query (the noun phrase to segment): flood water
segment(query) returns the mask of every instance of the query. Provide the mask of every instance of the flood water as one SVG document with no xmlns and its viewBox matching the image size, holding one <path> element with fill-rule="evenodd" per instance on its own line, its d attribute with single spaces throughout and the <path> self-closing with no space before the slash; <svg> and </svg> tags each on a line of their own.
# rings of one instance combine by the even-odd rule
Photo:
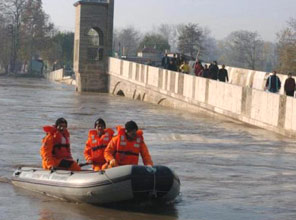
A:
<svg viewBox="0 0 296 220">
<path fill-rule="evenodd" d="M 193 114 L 166 108 L 150 104 L 105 94 L 77 94 L 73 87 L 49 82 L 45 80 L 35 79 L 9 78 L 0 78 L 0 219 L 43 220 L 146 220 L 150 219 L 179 220 L 281 220 L 296 219 L 296 141 L 274 133 L 223 118 L 210 116 L 205 114 Z M 83 151 L 88 131 L 98 117 L 104 118 L 108 126 L 113 128 L 117 125 L 132 119 L 144 130 L 144 137 L 155 164 L 168 166 L 179 175 L 181 182 L 181 195 L 174 204 L 156 207 L 151 204 L 125 204 L 115 207 L 101 207 L 85 204 L 79 204 L 71 203 L 13 187 L 9 182 L 14 169 L 21 165 L 34 166 L 40 166 L 41 160 L 39 153 L 41 140 L 44 136 L 41 126 L 53 124 L 58 117 L 65 117 L 68 121 L 71 137 L 73 157 L 83 161 Z"/>
</svg>

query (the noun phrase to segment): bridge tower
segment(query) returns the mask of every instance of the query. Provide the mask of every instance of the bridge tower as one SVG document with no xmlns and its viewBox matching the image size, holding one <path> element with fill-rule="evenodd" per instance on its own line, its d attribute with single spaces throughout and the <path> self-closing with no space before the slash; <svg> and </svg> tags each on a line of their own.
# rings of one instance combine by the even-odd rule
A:
<svg viewBox="0 0 296 220">
<path fill-rule="evenodd" d="M 113 28 L 114 8 L 114 0 L 82 0 L 75 3 L 76 11 L 75 36 L 74 41 L 74 70 L 77 82 L 76 89 L 79 92 L 89 91 L 90 92 L 108 92 L 108 84 L 109 82 L 107 73 L 108 67 L 108 57 L 112 55 Z"/>
</svg>

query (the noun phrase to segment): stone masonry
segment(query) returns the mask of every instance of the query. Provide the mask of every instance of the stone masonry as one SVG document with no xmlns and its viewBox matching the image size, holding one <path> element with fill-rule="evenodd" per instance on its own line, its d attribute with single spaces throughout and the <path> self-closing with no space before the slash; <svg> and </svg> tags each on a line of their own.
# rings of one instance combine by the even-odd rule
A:
<svg viewBox="0 0 296 220">
<path fill-rule="evenodd" d="M 112 51 L 113 31 L 114 4 L 114 0 L 83 0 L 75 3 L 76 11 L 75 36 L 74 45 L 74 67 L 77 83 L 76 90 L 79 92 L 83 92 L 87 91 L 92 92 L 108 92 L 108 57 L 111 56 Z"/>
</svg>

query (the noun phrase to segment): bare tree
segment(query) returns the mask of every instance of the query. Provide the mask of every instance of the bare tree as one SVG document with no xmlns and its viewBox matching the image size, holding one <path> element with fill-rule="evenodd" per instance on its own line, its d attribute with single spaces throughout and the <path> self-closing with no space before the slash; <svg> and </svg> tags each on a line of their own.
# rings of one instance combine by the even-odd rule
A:
<svg viewBox="0 0 296 220">
<path fill-rule="evenodd" d="M 12 27 L 12 52 L 10 66 L 11 64 L 11 72 L 15 72 L 15 67 L 18 57 L 20 46 L 20 35 L 21 25 L 22 13 L 24 9 L 25 4 L 27 0 L 12 0 L 8 1 L 2 0 L 1 2 L 2 10 L 3 8 L 3 13 Z"/>
<path fill-rule="evenodd" d="M 47 14 L 43 11 L 42 4 L 42 0 L 9 0 L 11 1 L 0 0 L 0 9 L 1 7 L 0 17 L 4 19 L 5 22 L 0 23 L 5 25 L 6 32 L 4 35 L 6 37 L 1 37 L 1 41 L 6 40 L 5 46 L 9 45 L 9 49 L 2 47 L 1 53 L 5 53 L 6 57 L 9 57 L 10 61 L 10 72 L 14 73 L 18 71 L 17 64 L 23 64 L 30 60 L 35 56 L 39 56 L 42 52 L 49 48 L 50 40 L 50 34 L 53 29 L 53 24 L 49 22 L 49 18 Z M 2 61 L 5 63 L 3 58 Z"/>
<path fill-rule="evenodd" d="M 278 33 L 278 50 L 279 64 L 279 68 L 281 72 L 292 72 L 296 73 L 296 20 L 295 18 L 291 18 L 288 23 L 288 27 Z"/>
<path fill-rule="evenodd" d="M 54 27 L 49 21 L 48 15 L 43 11 L 42 6 L 42 0 L 27 0 L 25 7 L 23 11 L 21 34 L 22 32 L 21 45 L 21 53 L 23 59 L 27 60 L 31 60 L 33 56 L 37 56 L 41 54 L 41 52 L 47 47 L 45 47 L 49 40 L 50 34 Z"/>
<path fill-rule="evenodd" d="M 11 29 L 12 31 L 11 26 L 8 25 L 6 20 L 5 19 L 1 14 L 0 17 L 0 40 L 1 38 L 0 45 L 0 72 L 4 72 L 7 73 L 8 71 L 10 59 L 11 51 Z"/>
<path fill-rule="evenodd" d="M 223 60 L 227 62 L 229 66 L 230 65 L 246 68 L 253 69 L 253 70 L 258 69 L 262 66 L 263 54 L 263 46 L 264 44 L 257 32 L 243 31 L 234 31 L 227 36 L 224 42 L 220 43 L 220 48 L 221 46 Z"/>
<path fill-rule="evenodd" d="M 201 42 L 202 47 L 201 48 L 200 55 L 198 58 L 204 61 L 209 62 L 213 61 L 218 59 L 218 50 L 217 43 L 216 39 L 211 36 L 211 32 L 208 28 L 204 28 L 202 32 L 203 32 L 201 39 L 202 39 Z"/>
<path fill-rule="evenodd" d="M 197 53 L 201 51 L 202 49 L 202 37 L 203 33 L 202 29 L 197 25 L 199 24 L 192 24 L 190 23 L 186 25 L 180 25 L 178 28 L 179 33 L 178 42 L 178 47 L 179 51 L 185 54 L 189 54 L 192 57 L 196 57 Z"/>
<path fill-rule="evenodd" d="M 277 66 L 278 59 L 277 54 L 277 46 L 275 43 L 269 42 L 264 42 L 263 49 L 263 55 L 262 68 L 261 69 L 267 72 L 272 72 Z"/>
<path fill-rule="evenodd" d="M 115 49 L 118 51 L 119 55 L 126 56 L 135 56 L 137 52 L 138 46 L 139 48 L 139 44 L 141 37 L 141 36 L 140 32 L 133 27 L 129 27 L 121 30 L 115 30 L 114 39 Z"/>
<path fill-rule="evenodd" d="M 167 39 L 170 46 L 171 51 L 176 51 L 177 49 L 178 36 L 177 31 L 177 27 L 176 25 L 168 24 L 161 24 L 157 29 L 156 33 L 160 34 L 161 35 L 166 39 Z"/>
</svg>

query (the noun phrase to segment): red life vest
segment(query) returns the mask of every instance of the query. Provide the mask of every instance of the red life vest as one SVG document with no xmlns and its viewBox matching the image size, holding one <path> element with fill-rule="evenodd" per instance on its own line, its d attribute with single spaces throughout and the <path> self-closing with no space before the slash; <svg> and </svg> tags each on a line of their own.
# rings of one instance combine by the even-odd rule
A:
<svg viewBox="0 0 296 220">
<path fill-rule="evenodd" d="M 113 136 L 114 132 L 112 129 L 108 128 L 104 130 L 104 134 L 100 137 L 99 138 L 97 130 L 94 129 L 89 131 L 89 133 L 88 137 L 90 141 L 91 153 L 92 161 L 96 163 L 104 164 L 106 162 L 104 156 L 104 151 L 111 140 Z"/>
<path fill-rule="evenodd" d="M 52 135 L 53 137 L 53 144 L 52 155 L 57 159 L 71 159 L 72 161 L 72 157 L 70 149 L 70 136 L 68 131 L 66 128 L 62 133 L 57 130 L 55 126 L 45 126 L 44 129 L 44 131 Z"/>
<path fill-rule="evenodd" d="M 117 147 L 116 151 L 115 158 L 119 165 L 136 165 L 138 164 L 140 149 L 141 145 L 144 141 L 143 136 L 143 132 L 140 130 L 137 131 L 137 135 L 135 139 L 131 141 L 127 139 L 124 128 L 118 128 L 118 133 L 119 139 L 118 137 Z"/>
</svg>

